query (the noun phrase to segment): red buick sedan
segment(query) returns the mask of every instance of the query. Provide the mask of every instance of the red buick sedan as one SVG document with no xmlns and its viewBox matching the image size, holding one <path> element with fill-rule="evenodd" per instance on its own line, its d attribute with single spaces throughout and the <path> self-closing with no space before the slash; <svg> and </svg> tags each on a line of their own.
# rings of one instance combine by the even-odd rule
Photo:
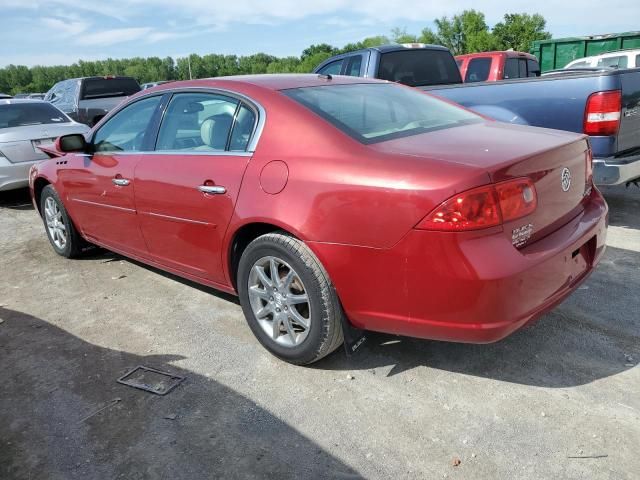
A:
<svg viewBox="0 0 640 480">
<path fill-rule="evenodd" d="M 565 132 L 497 123 L 406 86 L 361 78 L 302 75 L 267 75 L 175 82 L 139 93 L 111 112 L 86 136 L 62 136 L 48 153 L 54 158 L 33 168 L 29 177 L 33 201 L 41 215 L 53 250 L 66 257 L 78 256 L 89 242 L 181 276 L 239 296 L 248 324 L 260 342 L 276 356 L 299 365 L 319 360 L 343 343 L 343 329 L 356 328 L 448 341 L 484 343 L 499 340 L 564 300 L 594 269 L 605 249 L 607 204 L 592 182 L 590 149 L 586 137 Z"/>
</svg>

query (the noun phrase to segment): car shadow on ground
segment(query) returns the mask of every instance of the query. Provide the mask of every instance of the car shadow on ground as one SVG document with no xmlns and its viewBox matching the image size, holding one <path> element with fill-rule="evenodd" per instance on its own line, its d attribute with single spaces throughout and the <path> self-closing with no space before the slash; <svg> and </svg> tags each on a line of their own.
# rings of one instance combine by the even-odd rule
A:
<svg viewBox="0 0 640 480">
<path fill-rule="evenodd" d="M 0 376 L 3 392 L 0 398 L 0 431 L 2 435 L 0 454 L 0 479 L 168 478 L 175 479 L 211 478 L 361 478 L 357 473 L 294 429 L 247 398 L 213 380 L 179 368 L 172 364 L 183 357 L 168 355 L 138 355 L 93 345 L 38 318 L 16 311 L 0 307 Z M 187 377 L 184 382 L 164 397 L 115 383 L 116 379 L 140 364 Z"/>
<path fill-rule="evenodd" d="M 31 210 L 34 208 L 31 202 L 30 194 L 28 188 L 11 190 L 0 192 L 0 208 L 6 208 L 16 210 Z"/>
<path fill-rule="evenodd" d="M 619 186 L 603 187 L 600 189 L 604 195 L 609 207 L 609 221 L 610 225 L 640 230 L 640 188 L 633 185 L 626 187 L 621 185 Z"/>
</svg>

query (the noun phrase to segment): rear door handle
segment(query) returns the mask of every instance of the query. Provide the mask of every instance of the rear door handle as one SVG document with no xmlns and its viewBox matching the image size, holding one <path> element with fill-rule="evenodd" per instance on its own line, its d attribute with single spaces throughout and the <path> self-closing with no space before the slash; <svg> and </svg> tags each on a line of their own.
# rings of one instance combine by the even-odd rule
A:
<svg viewBox="0 0 640 480">
<path fill-rule="evenodd" d="M 113 178 L 112 181 L 115 185 L 120 186 L 127 186 L 130 184 L 130 180 L 122 178 Z"/>
<path fill-rule="evenodd" d="M 226 188 L 222 186 L 212 185 L 200 185 L 199 187 L 198 185 L 198 190 L 206 194 L 225 194 L 226 192 Z"/>
</svg>

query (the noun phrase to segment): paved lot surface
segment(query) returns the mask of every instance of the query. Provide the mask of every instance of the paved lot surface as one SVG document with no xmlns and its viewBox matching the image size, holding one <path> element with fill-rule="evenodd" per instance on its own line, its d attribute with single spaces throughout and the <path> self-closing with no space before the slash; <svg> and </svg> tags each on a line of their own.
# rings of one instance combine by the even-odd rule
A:
<svg viewBox="0 0 640 480">
<path fill-rule="evenodd" d="M 0 479 L 286 478 L 621 479 L 640 479 L 640 190 L 621 187 L 605 190 L 611 209 L 610 247 L 598 271 L 568 301 L 534 325 L 497 344 L 481 346 L 448 344 L 374 334 L 358 355 L 348 360 L 340 350 L 312 368 L 290 367 L 267 354 L 253 338 L 234 299 L 103 251 L 81 260 L 69 261 L 54 254 L 24 192 L 0 195 Z M 164 397 L 120 385 L 115 380 L 136 365 L 146 365 L 188 377 L 184 383 Z"/>
</svg>

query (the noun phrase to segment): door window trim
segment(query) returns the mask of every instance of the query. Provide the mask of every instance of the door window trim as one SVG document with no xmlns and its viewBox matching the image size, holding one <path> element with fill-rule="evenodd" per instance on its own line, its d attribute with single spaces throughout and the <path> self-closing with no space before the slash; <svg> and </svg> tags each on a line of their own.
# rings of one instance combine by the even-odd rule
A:
<svg viewBox="0 0 640 480">
<path fill-rule="evenodd" d="M 151 135 L 145 138 L 145 149 L 133 152 L 107 151 L 95 152 L 94 154 L 138 155 L 143 154 L 167 155 L 210 156 L 243 156 L 250 157 L 254 154 L 263 131 L 266 120 L 266 111 L 259 103 L 243 94 L 227 89 L 216 87 L 179 87 L 141 96 L 122 106 L 109 112 L 100 128 L 111 118 L 121 111 L 139 101 L 155 96 L 163 96 L 148 126 L 148 131 Z M 199 152 L 177 150 L 173 151 L 156 151 L 155 146 L 161 123 L 171 98 L 177 93 L 203 93 L 218 94 L 239 100 L 239 105 L 244 105 L 252 111 L 255 117 L 253 131 L 245 151 L 231 151 L 227 150 Z M 91 135 L 91 145 L 92 143 L 99 129 Z M 235 116 L 240 109 L 236 109 L 234 116 L 234 126 L 235 124 Z"/>
</svg>

